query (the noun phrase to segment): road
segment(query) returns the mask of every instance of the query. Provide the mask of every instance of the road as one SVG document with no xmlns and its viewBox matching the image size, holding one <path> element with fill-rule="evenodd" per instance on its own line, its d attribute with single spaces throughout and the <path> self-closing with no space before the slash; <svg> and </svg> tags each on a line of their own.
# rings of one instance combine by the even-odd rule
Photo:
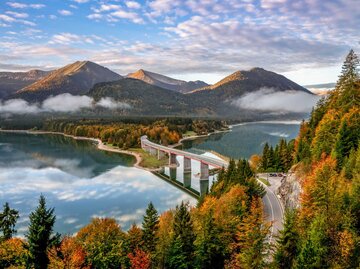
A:
<svg viewBox="0 0 360 269">
<path fill-rule="evenodd" d="M 266 193 L 262 200 L 263 200 L 265 216 L 267 221 L 271 222 L 272 224 L 270 231 L 269 242 L 273 244 L 276 242 L 276 237 L 280 231 L 283 227 L 283 222 L 284 210 L 280 200 L 275 193 L 280 184 L 281 177 L 273 177 L 268 179 L 271 184 L 270 188 L 260 181 L 259 182 L 265 187 Z"/>
</svg>

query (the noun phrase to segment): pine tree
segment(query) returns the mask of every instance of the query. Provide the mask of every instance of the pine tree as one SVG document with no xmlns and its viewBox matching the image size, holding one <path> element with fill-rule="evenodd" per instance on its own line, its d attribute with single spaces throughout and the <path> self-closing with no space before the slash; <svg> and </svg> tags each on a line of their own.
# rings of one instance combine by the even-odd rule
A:
<svg viewBox="0 0 360 269">
<path fill-rule="evenodd" d="M 196 267 L 200 269 L 215 269 L 224 267 L 224 261 L 225 257 L 224 252 L 225 247 L 223 245 L 219 237 L 220 232 L 217 226 L 215 225 L 213 217 L 213 212 L 211 211 L 207 213 L 202 222 L 202 228 L 195 242 L 196 248 Z"/>
<path fill-rule="evenodd" d="M 158 229 L 159 219 L 158 213 L 151 201 L 148 205 L 146 212 L 143 218 L 142 226 L 143 230 L 143 239 L 145 250 L 150 253 L 154 253 L 155 251 L 157 240 L 156 233 Z"/>
<path fill-rule="evenodd" d="M 174 234 L 172 243 L 170 247 L 169 268 L 173 269 L 182 268 L 193 268 L 194 248 L 195 235 L 193 229 L 193 224 L 188 209 L 188 205 L 183 202 L 178 206 L 177 206 L 174 218 L 173 229 Z"/>
<path fill-rule="evenodd" d="M 35 269 L 46 269 L 49 263 L 49 259 L 47 253 L 48 249 L 54 245 L 59 242 L 59 235 L 52 236 L 53 231 L 53 227 L 55 223 L 56 217 L 54 214 L 54 208 L 47 209 L 45 198 L 42 194 L 39 200 L 39 204 L 36 210 L 30 214 L 29 219 L 30 219 L 29 230 L 28 234 L 26 236 L 29 244 L 30 262 Z"/>
<path fill-rule="evenodd" d="M 269 144 L 267 143 L 265 143 L 263 150 L 262 156 L 262 160 L 261 167 L 263 171 L 266 171 L 268 169 L 269 155 Z"/>
<path fill-rule="evenodd" d="M 329 252 L 329 239 L 326 234 L 326 222 L 325 218 L 323 214 L 317 215 L 310 227 L 310 231 L 308 232 L 308 236 L 304 243 L 302 247 L 296 263 L 296 268 L 327 268 L 329 260 L 328 258 Z"/>
<path fill-rule="evenodd" d="M 274 257 L 277 268 L 283 269 L 292 268 L 295 259 L 298 253 L 297 246 L 299 238 L 299 235 L 295 227 L 296 223 L 296 210 L 286 210 L 285 215 L 284 228 L 280 233 L 279 237 L 277 241 L 277 249 L 275 253 L 275 257 Z"/>
<path fill-rule="evenodd" d="M 18 211 L 14 209 L 11 209 L 8 203 L 6 202 L 3 207 L 3 212 L 0 213 L 0 230 L 3 234 L 0 241 L 4 240 L 4 241 L 9 239 L 13 236 L 12 235 L 16 233 L 15 226 L 17 221 L 19 217 Z"/>
</svg>

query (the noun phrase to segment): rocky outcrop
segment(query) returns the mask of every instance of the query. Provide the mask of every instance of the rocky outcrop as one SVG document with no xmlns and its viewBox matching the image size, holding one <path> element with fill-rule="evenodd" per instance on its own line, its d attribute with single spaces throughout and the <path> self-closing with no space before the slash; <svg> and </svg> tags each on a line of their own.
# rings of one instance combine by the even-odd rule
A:
<svg viewBox="0 0 360 269">
<path fill-rule="evenodd" d="M 285 208 L 298 208 L 300 205 L 300 199 L 301 187 L 300 180 L 296 173 L 292 171 L 290 171 L 287 175 L 282 178 L 280 187 L 278 188 L 277 193 L 280 197 L 280 199 L 283 204 Z"/>
</svg>

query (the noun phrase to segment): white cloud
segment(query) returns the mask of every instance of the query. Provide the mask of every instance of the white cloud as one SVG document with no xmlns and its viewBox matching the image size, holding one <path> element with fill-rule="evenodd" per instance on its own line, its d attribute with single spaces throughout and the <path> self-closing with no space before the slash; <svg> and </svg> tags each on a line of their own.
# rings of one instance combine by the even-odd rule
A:
<svg viewBox="0 0 360 269">
<path fill-rule="evenodd" d="M 98 20 L 103 18 L 103 15 L 98 13 L 94 13 L 89 15 L 86 17 L 90 19 Z"/>
<path fill-rule="evenodd" d="M 236 100 L 230 101 L 231 104 L 243 109 L 247 109 L 267 111 L 282 112 L 310 112 L 312 108 L 320 98 L 318 96 L 309 94 L 304 92 L 294 91 L 277 91 L 272 88 L 262 88 L 256 91 L 246 94 L 242 97 Z"/>
<path fill-rule="evenodd" d="M 0 101 L 0 112 L 6 114 L 6 113 L 15 114 L 29 114 L 45 112 L 57 112 L 64 113 L 69 112 L 71 113 L 79 111 L 83 109 L 90 109 L 96 106 L 100 106 L 109 109 L 113 110 L 118 109 L 129 109 L 132 107 L 128 104 L 123 102 L 118 102 L 111 98 L 107 98 L 107 97 L 100 99 L 100 101 L 96 103 L 91 97 L 87 96 L 75 96 L 68 93 L 58 95 L 49 97 L 40 104 L 39 103 L 31 104 L 24 100 L 20 99 L 13 99 L 2 102 Z"/>
<path fill-rule="evenodd" d="M 4 113 L 8 113 L 21 114 L 35 113 L 39 112 L 39 108 L 38 105 L 32 105 L 25 101 L 21 99 L 12 99 L 1 103 L 1 99 L 0 102 L 0 112 Z"/>
<path fill-rule="evenodd" d="M 139 24 L 144 23 L 144 21 L 137 13 L 124 11 L 125 10 L 118 10 L 109 14 L 113 17 L 119 18 L 128 19 L 135 23 Z"/>
<path fill-rule="evenodd" d="M 43 102 L 42 107 L 45 111 L 64 112 L 74 112 L 82 109 L 83 108 L 88 108 L 92 106 L 93 99 L 87 96 L 74 96 L 70 94 L 66 93 L 64 94 L 59 95 L 52 97 L 50 97 Z"/>
<path fill-rule="evenodd" d="M 58 13 L 61 15 L 65 16 L 69 16 L 73 14 L 71 11 L 67 10 L 63 10 L 65 9 L 61 10 L 58 10 Z"/>
<path fill-rule="evenodd" d="M 41 4 L 27 4 L 15 2 L 7 2 L 6 4 L 13 8 L 23 9 L 26 8 L 40 9 L 45 7 L 45 5 Z"/>
<path fill-rule="evenodd" d="M 22 13 L 10 11 L 7 11 L 6 14 L 10 15 L 16 18 L 26 18 L 30 16 L 26 13 Z"/>
<path fill-rule="evenodd" d="M 134 1 L 126 1 L 125 3 L 128 8 L 138 9 L 142 7 L 141 6 L 138 2 Z"/>
<path fill-rule="evenodd" d="M 107 97 L 103 98 L 102 98 L 95 104 L 98 106 L 104 107 L 110 109 L 118 109 L 116 108 L 128 109 L 132 107 L 128 104 L 123 102 L 116 102 L 114 99 Z"/>
<path fill-rule="evenodd" d="M 92 44 L 93 42 L 91 38 L 74 34 L 68 33 L 61 33 L 53 36 L 49 43 L 52 44 L 63 44 L 82 43 L 88 43 Z"/>
<path fill-rule="evenodd" d="M 89 2 L 89 0 L 73 0 L 73 1 L 78 3 L 81 4 Z"/>
<path fill-rule="evenodd" d="M 10 23 L 14 22 L 17 20 L 15 19 L 14 18 L 4 14 L 0 14 L 0 20 Z"/>
</svg>

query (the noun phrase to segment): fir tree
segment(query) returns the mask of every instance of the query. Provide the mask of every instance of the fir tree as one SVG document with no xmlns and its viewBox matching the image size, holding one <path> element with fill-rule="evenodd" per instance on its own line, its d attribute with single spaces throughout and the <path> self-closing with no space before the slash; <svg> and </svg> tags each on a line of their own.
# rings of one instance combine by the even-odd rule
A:
<svg viewBox="0 0 360 269">
<path fill-rule="evenodd" d="M 17 221 L 19 217 L 18 211 L 14 209 L 11 209 L 8 203 L 6 202 L 3 207 L 3 212 L 0 213 L 0 231 L 4 234 L 2 235 L 4 236 L 0 237 L 2 240 L 6 240 L 11 239 L 12 235 L 16 233 L 15 226 Z"/>
<path fill-rule="evenodd" d="M 53 227 L 55 223 L 56 217 L 54 214 L 54 208 L 47 209 L 45 198 L 42 194 L 39 200 L 39 204 L 36 210 L 30 214 L 29 219 L 30 219 L 29 230 L 28 234 L 26 236 L 28 241 L 29 247 L 30 259 L 29 263 L 32 264 L 35 269 L 45 269 L 48 267 L 49 259 L 47 253 L 48 249 L 54 245 L 59 242 L 59 235 L 52 236 L 53 231 Z"/>
<path fill-rule="evenodd" d="M 143 239 L 145 250 L 151 253 L 154 253 L 155 251 L 157 240 L 156 233 L 158 229 L 159 219 L 158 213 L 151 201 L 148 206 L 145 214 L 143 218 L 142 226 L 143 230 Z"/>
<path fill-rule="evenodd" d="M 269 144 L 267 143 L 265 143 L 263 150 L 262 156 L 262 160 L 261 167 L 263 170 L 264 171 L 266 171 L 268 169 L 269 155 Z"/>
<path fill-rule="evenodd" d="M 299 237 L 295 226 L 296 224 L 296 210 L 286 210 L 285 215 L 284 228 L 280 233 L 279 237 L 277 241 L 277 249 L 275 255 L 275 261 L 278 268 L 283 269 L 292 268 L 295 259 L 298 253 L 297 248 Z"/>
<path fill-rule="evenodd" d="M 194 245 L 195 235 L 193 229 L 193 224 L 188 209 L 188 205 L 183 202 L 178 206 L 177 206 L 174 218 L 173 229 L 174 233 L 173 240 L 171 244 L 170 249 L 169 268 L 175 269 L 180 268 L 193 268 L 194 249 Z"/>
<path fill-rule="evenodd" d="M 204 218 L 201 231 L 196 240 L 196 267 L 200 269 L 215 269 L 224 267 L 224 261 L 225 257 L 224 252 L 224 247 L 219 237 L 220 232 L 217 226 L 214 224 L 213 213 L 211 210 Z"/>
</svg>

